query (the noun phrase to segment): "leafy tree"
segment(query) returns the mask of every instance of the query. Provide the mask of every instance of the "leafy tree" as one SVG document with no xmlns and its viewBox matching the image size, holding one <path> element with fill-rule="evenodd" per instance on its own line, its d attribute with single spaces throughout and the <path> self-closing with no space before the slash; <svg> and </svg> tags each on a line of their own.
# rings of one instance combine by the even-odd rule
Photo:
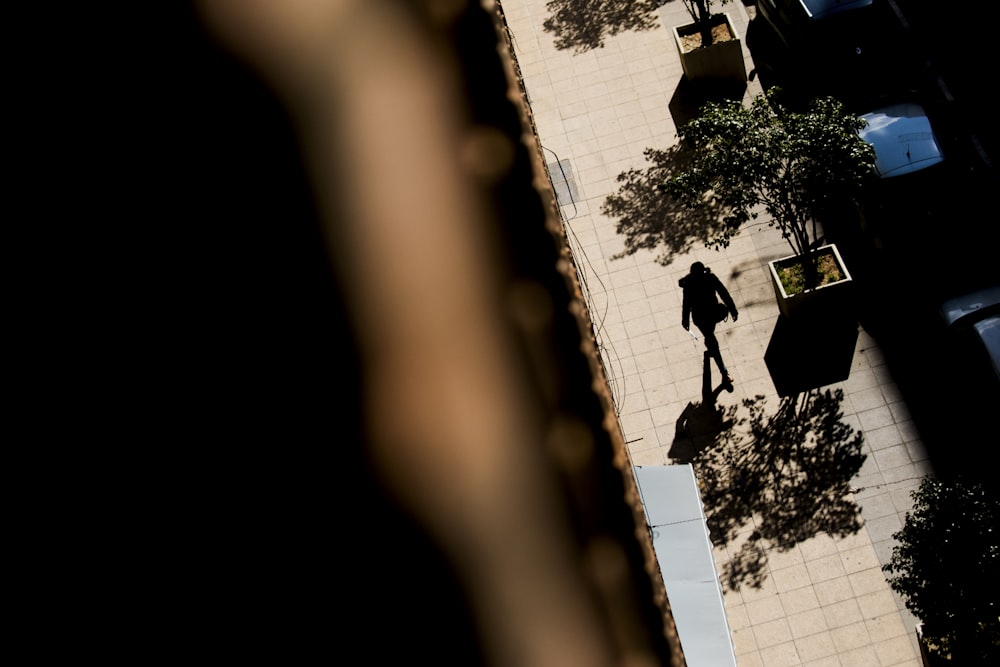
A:
<svg viewBox="0 0 1000 667">
<path fill-rule="evenodd" d="M 602 213 L 617 220 L 616 231 L 624 236 L 625 249 L 614 255 L 613 260 L 634 254 L 642 249 L 661 251 L 655 261 L 669 267 L 675 256 L 689 252 L 697 241 L 711 248 L 723 247 L 727 243 L 724 232 L 726 226 L 722 219 L 724 211 L 712 201 L 698 208 L 689 208 L 667 195 L 665 184 L 672 176 L 690 165 L 690 155 L 677 144 L 666 149 L 646 148 L 644 153 L 648 166 L 643 169 L 634 168 L 617 175 L 618 192 L 607 197 L 602 206 Z"/>
<path fill-rule="evenodd" d="M 889 561 L 883 568 L 890 586 L 904 598 L 907 608 L 923 622 L 924 637 L 939 655 L 950 656 L 953 665 L 1000 665 L 1000 540 L 997 532 L 1000 519 L 1000 501 L 982 485 L 958 481 L 943 482 L 927 476 L 911 495 L 914 501 L 913 510 L 907 513 L 903 528 L 892 536 L 898 541 Z"/>
<path fill-rule="evenodd" d="M 857 134 L 866 121 L 848 112 L 840 102 L 830 97 L 813 100 L 806 111 L 790 111 L 780 104 L 780 89 L 774 88 L 755 98 L 749 107 L 736 100 L 706 103 L 698 116 L 678 129 L 682 145 L 691 153 L 688 165 L 670 176 L 659 189 L 689 210 L 717 209 L 722 212 L 722 223 L 709 245 L 724 248 L 743 223 L 756 219 L 761 208 L 770 216 L 769 224 L 778 227 L 796 255 L 804 258 L 806 288 L 817 285 L 816 262 L 811 252 L 813 239 L 819 238 L 817 222 L 822 213 L 837 203 L 858 197 L 869 180 L 874 178 L 874 149 Z M 644 174 L 620 175 L 621 189 L 605 201 L 605 213 L 634 214 L 632 204 L 642 204 L 628 189 L 644 176 L 654 178 L 664 170 L 656 165 Z"/>
</svg>

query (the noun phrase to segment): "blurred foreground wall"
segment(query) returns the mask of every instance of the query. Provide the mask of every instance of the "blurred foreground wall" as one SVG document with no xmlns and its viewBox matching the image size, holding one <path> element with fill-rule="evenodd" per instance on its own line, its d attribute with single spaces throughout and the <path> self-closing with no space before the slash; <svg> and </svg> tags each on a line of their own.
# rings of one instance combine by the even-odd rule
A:
<svg viewBox="0 0 1000 667">
<path fill-rule="evenodd" d="M 37 15 L 25 23 L 65 49 L 34 77 L 39 125 L 29 133 L 41 196 L 31 196 L 33 219 L 66 223 L 45 264 L 67 269 L 58 294 L 77 310 L 56 308 L 58 343 L 45 348 L 59 374 L 34 373 L 44 388 L 48 440 L 72 445 L 72 458 L 57 459 L 81 489 L 44 524 L 61 544 L 50 551 L 48 614 L 69 621 L 79 653 L 118 658 L 314 660 L 371 664 L 681 666 L 684 662 L 614 411 L 498 4 L 456 0 L 202 0 L 137 6 L 128 11 L 79 7 L 72 16 Z"/>
<path fill-rule="evenodd" d="M 421 657 L 442 664 L 553 665 L 683 665 L 683 660 L 623 443 L 591 335 L 589 321 L 510 48 L 500 5 L 474 2 L 253 2 L 206 0 L 199 8 L 211 35 L 262 79 L 287 111 L 299 144 L 324 243 L 357 355 L 359 466 L 333 454 L 330 483 L 348 483 L 351 493 L 334 494 L 331 515 L 309 511 L 339 554 L 329 562 L 330 574 L 345 585 L 329 601 L 347 613 L 335 626 L 368 636 L 366 663 Z"/>
</svg>

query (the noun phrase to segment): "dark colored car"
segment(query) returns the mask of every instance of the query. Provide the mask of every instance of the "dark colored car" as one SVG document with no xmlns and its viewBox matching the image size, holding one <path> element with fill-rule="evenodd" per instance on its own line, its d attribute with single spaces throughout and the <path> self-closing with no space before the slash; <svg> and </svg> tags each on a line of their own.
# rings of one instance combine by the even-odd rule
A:
<svg viewBox="0 0 1000 667">
<path fill-rule="evenodd" d="M 873 12 L 874 0 L 757 0 L 757 11 L 774 29 L 785 45 L 792 49 L 799 49 L 805 47 L 818 37 L 826 39 L 839 33 L 839 38 L 850 47 L 853 40 L 855 49 L 864 48 L 867 34 L 865 27 L 870 20 L 869 15 Z"/>
<path fill-rule="evenodd" d="M 754 32 L 757 44 L 749 44 L 759 68 L 774 77 L 776 83 L 801 98 L 803 103 L 817 96 L 833 95 L 853 109 L 870 98 L 890 91 L 922 87 L 920 68 L 915 64 L 898 19 L 883 0 L 757 0 L 757 28 Z"/>
</svg>

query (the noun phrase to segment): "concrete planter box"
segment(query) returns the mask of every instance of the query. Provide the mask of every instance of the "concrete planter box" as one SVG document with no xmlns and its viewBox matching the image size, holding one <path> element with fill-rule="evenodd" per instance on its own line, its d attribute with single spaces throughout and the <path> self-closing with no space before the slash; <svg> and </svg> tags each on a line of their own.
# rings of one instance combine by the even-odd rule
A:
<svg viewBox="0 0 1000 667">
<path fill-rule="evenodd" d="M 812 251 L 821 256 L 825 255 L 833 258 L 843 278 L 837 281 L 828 283 L 815 288 L 792 294 L 787 293 L 779 276 L 779 271 L 786 267 L 793 266 L 801 262 L 801 258 L 795 255 L 768 262 L 768 267 L 779 308 L 782 314 L 789 318 L 801 313 L 834 312 L 854 315 L 854 281 L 835 244 L 827 244 Z"/>
<path fill-rule="evenodd" d="M 713 25 L 726 24 L 733 39 L 722 41 L 716 41 L 708 47 L 698 47 L 688 51 L 684 44 L 684 37 L 696 35 L 700 32 L 699 26 L 693 23 L 674 27 L 673 31 L 684 74 L 690 80 L 729 80 L 747 82 L 747 75 L 741 41 L 728 13 L 715 15 L 711 18 Z"/>
</svg>

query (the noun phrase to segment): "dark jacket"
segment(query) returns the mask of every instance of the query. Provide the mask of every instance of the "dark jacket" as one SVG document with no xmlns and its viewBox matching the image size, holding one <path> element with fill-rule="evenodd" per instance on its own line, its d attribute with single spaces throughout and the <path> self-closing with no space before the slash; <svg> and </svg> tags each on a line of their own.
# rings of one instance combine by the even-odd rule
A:
<svg viewBox="0 0 1000 667">
<path fill-rule="evenodd" d="M 718 321 L 717 294 L 728 311 L 736 319 L 738 312 L 732 298 L 722 282 L 706 267 L 701 274 L 690 273 L 682 278 L 678 283 L 683 289 L 683 307 L 682 324 L 685 329 L 689 328 L 690 320 L 693 316 L 695 325 L 713 325 Z"/>
</svg>

